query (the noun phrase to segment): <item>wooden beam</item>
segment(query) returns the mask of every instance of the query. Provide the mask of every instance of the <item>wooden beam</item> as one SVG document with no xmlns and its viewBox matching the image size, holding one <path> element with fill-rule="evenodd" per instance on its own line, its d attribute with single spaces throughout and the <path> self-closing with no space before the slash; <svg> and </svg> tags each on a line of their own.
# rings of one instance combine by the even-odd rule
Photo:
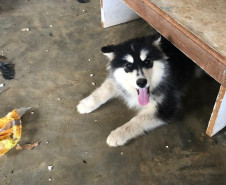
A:
<svg viewBox="0 0 226 185">
<path fill-rule="evenodd" d="M 226 87 L 225 89 L 222 85 L 221 87 L 218 94 L 213 111 L 210 119 L 208 127 L 206 131 L 207 135 L 212 136 L 216 134 L 219 131 L 226 126 Z"/>
</svg>

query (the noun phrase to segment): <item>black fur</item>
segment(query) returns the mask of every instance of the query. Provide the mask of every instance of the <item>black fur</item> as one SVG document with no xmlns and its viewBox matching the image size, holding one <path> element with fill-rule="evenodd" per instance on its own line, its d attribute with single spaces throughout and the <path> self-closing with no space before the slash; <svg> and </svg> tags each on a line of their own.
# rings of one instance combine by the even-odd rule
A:
<svg viewBox="0 0 226 185">
<path fill-rule="evenodd" d="M 181 98 L 184 89 L 191 79 L 194 77 L 196 66 L 192 61 L 174 46 L 168 41 L 166 39 L 162 39 L 161 46 L 161 48 L 168 58 L 169 69 L 168 72 L 169 74 L 166 80 L 162 81 L 162 83 L 156 88 L 154 93 L 163 93 L 166 95 L 162 103 L 158 105 L 158 114 L 157 116 L 168 122 L 171 120 L 180 108 L 181 106 Z"/>
</svg>

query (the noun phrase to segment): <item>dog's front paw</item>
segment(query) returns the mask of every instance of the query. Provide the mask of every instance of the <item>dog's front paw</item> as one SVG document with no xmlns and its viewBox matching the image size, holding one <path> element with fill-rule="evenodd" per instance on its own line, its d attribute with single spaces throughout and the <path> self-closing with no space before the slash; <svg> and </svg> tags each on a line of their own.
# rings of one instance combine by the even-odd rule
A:
<svg viewBox="0 0 226 185">
<path fill-rule="evenodd" d="M 115 147 L 124 145 L 128 140 L 126 136 L 127 135 L 125 131 L 123 130 L 125 129 L 119 128 L 115 129 L 117 130 L 112 131 L 108 137 L 107 136 L 107 140 L 106 143 L 111 147 Z"/>
<path fill-rule="evenodd" d="M 89 113 L 93 111 L 93 110 L 97 108 L 93 105 L 93 101 L 88 97 L 89 98 L 86 98 L 80 101 L 78 105 L 77 106 L 77 110 L 80 114 Z"/>
</svg>

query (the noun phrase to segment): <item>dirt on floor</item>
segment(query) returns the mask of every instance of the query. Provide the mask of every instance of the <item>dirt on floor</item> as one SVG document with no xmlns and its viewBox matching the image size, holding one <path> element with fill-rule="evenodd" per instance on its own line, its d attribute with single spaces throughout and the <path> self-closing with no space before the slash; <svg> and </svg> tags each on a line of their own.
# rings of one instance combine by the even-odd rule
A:
<svg viewBox="0 0 226 185">
<path fill-rule="evenodd" d="M 100 48 L 105 45 L 118 43 L 128 39 L 153 33 L 154 31 L 146 22 L 141 19 L 105 29 L 101 28 L 99 1 L 92 0 L 88 3 L 81 4 L 74 0 L 0 0 L 0 55 L 7 57 L 6 61 L 15 64 L 16 77 L 12 80 L 4 80 L 0 75 L 0 80 L 5 86 L 0 88 L 0 117 L 4 116 L 14 108 L 27 107 L 33 107 L 22 118 L 23 125 L 20 145 L 33 143 L 40 140 L 39 145 L 32 150 L 18 150 L 14 148 L 0 158 L 0 185 L 44 185 L 48 184 L 61 185 L 164 185 L 223 185 L 226 181 L 226 134 L 225 129 L 212 138 L 208 137 L 205 133 L 208 122 L 220 85 L 206 75 L 194 81 L 187 90 L 182 109 L 175 120 L 171 124 L 157 129 L 144 136 L 138 138 L 123 147 L 111 148 L 106 145 L 106 138 L 110 132 L 133 117 L 136 113 L 131 111 L 119 100 L 113 100 L 99 108 L 91 114 L 81 115 L 76 112 L 76 106 L 81 99 L 85 97 L 103 82 L 107 74 L 106 69 L 107 62 L 100 52 Z M 28 31 L 21 30 L 29 27 Z"/>
</svg>

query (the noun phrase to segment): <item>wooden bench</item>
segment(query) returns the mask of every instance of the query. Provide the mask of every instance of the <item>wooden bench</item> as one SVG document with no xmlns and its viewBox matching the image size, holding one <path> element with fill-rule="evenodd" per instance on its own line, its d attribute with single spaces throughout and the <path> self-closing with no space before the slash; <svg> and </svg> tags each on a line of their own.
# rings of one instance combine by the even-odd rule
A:
<svg viewBox="0 0 226 185">
<path fill-rule="evenodd" d="M 105 28 L 136 19 L 140 17 L 142 18 L 158 31 L 191 59 L 217 81 L 221 84 L 221 85 L 209 123 L 206 133 L 210 136 L 212 136 L 226 126 L 226 47 L 226 1 L 222 0 L 192 0 L 194 1 L 186 0 L 172 0 L 168 1 L 164 0 L 101 0 L 101 12 L 102 26 Z"/>
</svg>

